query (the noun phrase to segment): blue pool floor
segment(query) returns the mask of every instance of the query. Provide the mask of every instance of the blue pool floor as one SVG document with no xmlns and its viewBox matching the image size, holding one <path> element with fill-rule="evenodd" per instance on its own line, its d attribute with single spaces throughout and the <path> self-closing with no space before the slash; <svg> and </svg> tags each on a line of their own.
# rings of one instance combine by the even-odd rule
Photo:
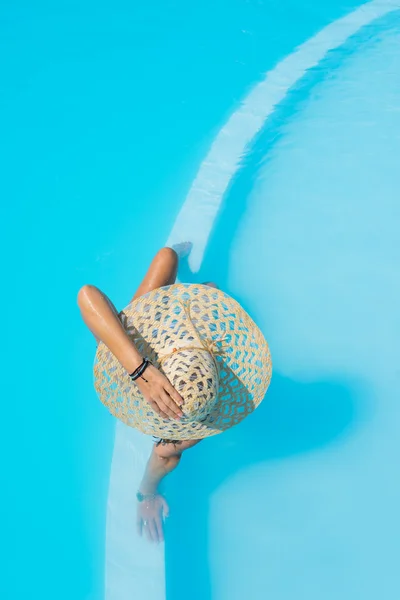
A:
<svg viewBox="0 0 400 600">
<path fill-rule="evenodd" d="M 264 331 L 273 355 L 274 377 L 264 404 L 244 424 L 189 451 L 166 487 L 171 509 L 165 552 L 166 599 L 230 600 L 354 599 L 396 598 L 400 592 L 397 562 L 399 553 L 398 476 L 400 414 L 397 399 L 400 373 L 397 363 L 400 324 L 398 162 L 400 138 L 399 103 L 399 7 L 397 2 L 282 2 L 210 2 L 187 5 L 180 0 L 128 6 L 92 3 L 6 3 L 1 6 L 1 138 L 3 221 L 2 249 L 4 359 L 2 456 L 5 485 L 2 496 L 2 599 L 17 600 L 38 596 L 43 600 L 125 600 L 135 594 L 135 582 L 105 590 L 107 548 L 106 523 L 116 437 L 115 422 L 95 397 L 91 370 L 96 343 L 82 323 L 76 303 L 77 290 L 87 282 L 103 289 L 121 310 L 129 301 L 156 250 L 169 241 L 193 240 L 193 256 L 181 265 L 180 278 L 188 282 L 212 280 L 240 300 Z M 305 62 L 295 49 L 311 40 Z M 163 578 L 164 556 L 158 555 L 157 571 Z M 336 22 L 347 15 L 346 36 Z M 183 216 L 180 211 L 188 198 L 195 201 Z"/>
</svg>

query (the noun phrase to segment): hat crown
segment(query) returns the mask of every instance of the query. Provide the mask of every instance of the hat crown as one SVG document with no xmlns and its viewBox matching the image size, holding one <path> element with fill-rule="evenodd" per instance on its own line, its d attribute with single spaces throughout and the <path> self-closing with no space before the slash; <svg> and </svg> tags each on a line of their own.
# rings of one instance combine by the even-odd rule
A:
<svg viewBox="0 0 400 600">
<path fill-rule="evenodd" d="M 214 408 L 218 395 L 219 379 L 215 360 L 205 348 L 185 346 L 178 348 L 174 348 L 171 354 L 163 360 L 161 369 L 174 387 L 184 399 L 184 403 L 181 408 L 184 415 L 181 419 L 181 423 L 200 422 L 206 418 Z"/>
</svg>

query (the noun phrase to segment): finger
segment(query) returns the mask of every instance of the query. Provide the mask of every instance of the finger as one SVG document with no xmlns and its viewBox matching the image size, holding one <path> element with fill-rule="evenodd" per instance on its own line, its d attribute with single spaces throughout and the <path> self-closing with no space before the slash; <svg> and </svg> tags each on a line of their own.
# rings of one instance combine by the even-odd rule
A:
<svg viewBox="0 0 400 600">
<path fill-rule="evenodd" d="M 177 415 L 172 411 L 167 406 L 162 398 L 163 390 L 158 391 L 158 397 L 153 398 L 151 401 L 152 402 L 151 406 L 159 415 L 168 420 L 172 418 L 177 418 Z M 153 405 L 154 402 L 154 407 Z"/>
<path fill-rule="evenodd" d="M 147 537 L 148 541 L 152 541 L 152 538 L 149 525 L 150 525 L 150 521 L 147 520 L 145 525 L 144 523 L 143 526 L 143 527 Z"/>
<path fill-rule="evenodd" d="M 184 403 L 184 399 L 183 398 L 177 391 L 169 382 L 168 380 L 167 380 L 164 386 L 165 391 L 167 392 L 170 397 L 174 402 L 176 405 L 180 406 Z"/>
<path fill-rule="evenodd" d="M 167 413 L 162 410 L 154 400 L 150 400 L 149 403 L 152 409 L 160 416 L 165 419 L 169 420 L 170 418 Z"/>
<path fill-rule="evenodd" d="M 175 413 L 175 409 L 171 408 L 166 404 L 165 405 L 164 395 L 158 402 L 158 406 L 166 413 L 167 413 L 169 419 L 172 419 L 179 420 L 183 414 L 180 410 L 179 413 Z"/>
<path fill-rule="evenodd" d="M 137 520 L 137 532 L 139 536 L 142 536 L 142 524 L 143 522 L 141 517 L 138 517 Z"/>
<path fill-rule="evenodd" d="M 159 514 L 155 519 L 155 526 L 157 533 L 159 542 L 163 542 L 164 541 L 163 528 L 162 524 L 161 517 Z"/>
<path fill-rule="evenodd" d="M 154 399 L 149 399 L 148 402 L 151 407 L 155 412 L 161 416 L 161 411 L 157 403 Z"/>
<path fill-rule="evenodd" d="M 181 410 L 173 401 L 165 391 L 160 391 L 160 398 L 158 403 L 159 407 L 171 417 L 175 419 L 179 418 L 183 416 L 183 414 Z"/>
<path fill-rule="evenodd" d="M 156 543 L 158 543 L 158 534 L 155 523 L 154 519 L 151 519 L 148 523 L 148 528 L 150 532 L 151 540 L 152 541 Z"/>
<path fill-rule="evenodd" d="M 175 420 L 179 418 L 179 416 L 174 412 L 165 404 L 164 400 L 160 397 L 158 401 L 158 405 L 160 409 L 161 410 L 162 410 L 164 414 L 168 414 L 167 415 L 168 420 L 174 419 Z"/>
</svg>

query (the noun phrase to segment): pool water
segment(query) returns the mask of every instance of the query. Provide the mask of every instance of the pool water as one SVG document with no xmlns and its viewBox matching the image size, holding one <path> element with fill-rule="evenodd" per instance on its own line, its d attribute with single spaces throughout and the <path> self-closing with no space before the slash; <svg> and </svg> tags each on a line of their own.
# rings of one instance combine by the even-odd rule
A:
<svg viewBox="0 0 400 600">
<path fill-rule="evenodd" d="M 321 4 L 293 0 L 184 3 L 171 0 L 140 5 L 79 3 L 4 3 L 1 8 L 2 156 L 3 222 L 5 357 L 3 452 L 2 599 L 13 600 L 32 597 L 85 600 L 126 600 L 136 596 L 150 600 L 233 600 L 352 599 L 396 598 L 400 594 L 397 462 L 400 458 L 397 355 L 400 326 L 398 159 L 400 147 L 399 70 L 400 3 L 393 0 L 359 3 L 330 0 Z M 165 548 L 146 545 L 134 537 L 134 493 L 151 441 L 115 422 L 96 398 L 91 376 L 96 343 L 81 321 L 75 298 L 80 286 L 89 282 L 105 290 L 119 310 L 126 306 L 158 247 L 187 239 L 194 242 L 192 255 L 180 265 L 181 281 L 213 281 L 240 301 L 262 328 L 271 349 L 275 374 L 262 406 L 241 425 L 190 450 L 165 486 L 171 509 Z"/>
</svg>

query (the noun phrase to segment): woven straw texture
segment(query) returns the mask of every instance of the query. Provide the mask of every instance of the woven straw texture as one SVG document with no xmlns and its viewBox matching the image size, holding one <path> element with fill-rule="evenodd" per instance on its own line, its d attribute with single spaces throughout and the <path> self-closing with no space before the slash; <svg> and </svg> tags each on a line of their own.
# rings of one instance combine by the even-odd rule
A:
<svg viewBox="0 0 400 600">
<path fill-rule="evenodd" d="M 99 343 L 94 362 L 94 386 L 101 401 L 117 418 L 147 434 L 163 438 L 176 440 L 201 439 L 221 432 L 240 422 L 257 407 L 264 397 L 270 382 L 272 371 L 270 351 L 264 336 L 251 318 L 237 302 L 225 293 L 209 286 L 196 284 L 176 284 L 159 288 L 133 301 L 118 314 L 126 331 L 143 357 L 147 358 L 165 374 L 184 399 L 183 411 L 185 416 L 180 421 L 164 419 L 154 412 L 126 371 L 103 342 Z"/>
</svg>

